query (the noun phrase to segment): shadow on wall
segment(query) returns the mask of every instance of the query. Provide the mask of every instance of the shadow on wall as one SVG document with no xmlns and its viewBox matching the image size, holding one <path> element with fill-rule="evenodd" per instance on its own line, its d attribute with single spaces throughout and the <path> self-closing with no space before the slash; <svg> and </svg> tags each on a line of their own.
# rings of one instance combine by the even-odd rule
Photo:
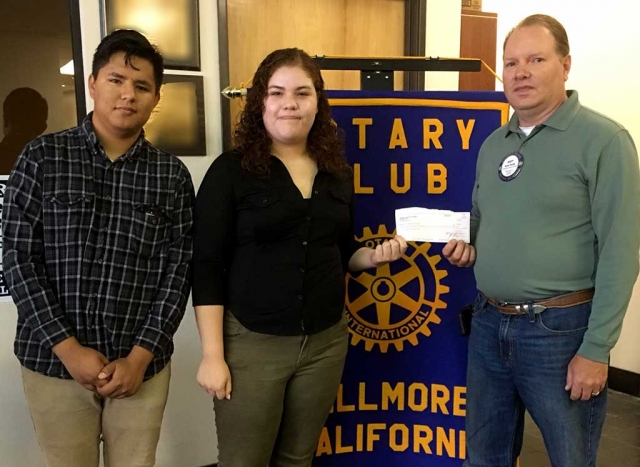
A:
<svg viewBox="0 0 640 467">
<path fill-rule="evenodd" d="M 48 102 L 36 90 L 26 87 L 15 89 L 8 94 L 3 104 L 3 127 L 4 137 L 0 144 L 0 175 L 9 174 L 18 156 L 26 144 L 44 132 L 47 128 L 48 110 Z"/>
</svg>

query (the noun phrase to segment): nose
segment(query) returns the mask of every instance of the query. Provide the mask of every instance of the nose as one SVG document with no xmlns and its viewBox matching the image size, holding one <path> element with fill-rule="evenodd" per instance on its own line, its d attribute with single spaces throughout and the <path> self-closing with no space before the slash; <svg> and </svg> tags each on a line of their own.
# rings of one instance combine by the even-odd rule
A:
<svg viewBox="0 0 640 467">
<path fill-rule="evenodd" d="M 128 80 L 126 80 L 122 85 L 120 89 L 121 89 L 121 99 L 127 101 L 131 101 L 135 99 L 135 90 L 134 83 Z"/>
<path fill-rule="evenodd" d="M 516 67 L 515 78 L 518 80 L 525 79 L 529 77 L 530 76 L 530 72 L 528 66 L 525 64 L 518 64 Z"/>
<path fill-rule="evenodd" d="M 294 95 L 292 94 L 287 94 L 289 93 L 285 94 L 283 103 L 285 109 L 297 109 L 298 105 L 297 101 Z"/>
</svg>

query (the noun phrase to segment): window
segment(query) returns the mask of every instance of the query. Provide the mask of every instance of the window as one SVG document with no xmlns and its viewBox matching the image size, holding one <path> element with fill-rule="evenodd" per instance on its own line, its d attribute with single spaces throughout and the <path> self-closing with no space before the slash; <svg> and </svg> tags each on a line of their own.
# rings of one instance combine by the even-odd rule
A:
<svg viewBox="0 0 640 467">
<path fill-rule="evenodd" d="M 79 21 L 77 13 L 70 10 L 70 6 L 78 2 L 62 0 L 1 0 L 0 5 L 0 62 L 2 66 L 0 77 L 0 121 L 2 125 L 0 132 L 0 176 L 9 173 L 18 155 L 26 144 L 40 134 L 55 132 L 77 125 L 84 114 L 84 98 L 84 86 L 81 81 L 78 86 L 81 97 L 77 99 L 75 79 L 82 80 L 82 70 L 79 74 L 80 78 L 76 78 L 76 70 L 82 69 L 81 63 L 74 63 L 72 36 L 72 13 Z M 82 60 L 79 52 L 77 59 Z"/>
</svg>

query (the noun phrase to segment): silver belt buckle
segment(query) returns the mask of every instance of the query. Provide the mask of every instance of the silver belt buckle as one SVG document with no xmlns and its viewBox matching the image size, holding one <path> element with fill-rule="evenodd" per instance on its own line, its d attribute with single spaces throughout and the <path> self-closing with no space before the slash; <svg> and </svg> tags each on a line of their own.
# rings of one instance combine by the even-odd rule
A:
<svg viewBox="0 0 640 467">
<path fill-rule="evenodd" d="M 529 304 L 524 304 L 522 305 L 515 305 L 516 312 L 519 314 L 528 314 L 528 310 Z M 536 304 L 530 305 L 533 309 L 534 314 L 539 314 L 546 310 L 547 307 L 540 305 Z"/>
</svg>

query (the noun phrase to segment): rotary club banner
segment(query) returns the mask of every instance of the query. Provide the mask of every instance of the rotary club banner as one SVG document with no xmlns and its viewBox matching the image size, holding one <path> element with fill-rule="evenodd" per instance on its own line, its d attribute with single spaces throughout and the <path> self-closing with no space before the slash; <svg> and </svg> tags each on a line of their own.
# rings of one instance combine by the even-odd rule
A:
<svg viewBox="0 0 640 467">
<path fill-rule="evenodd" d="M 346 314 L 349 322 L 350 346 L 341 386 L 318 445 L 314 465 L 320 467 L 461 466 L 466 454 L 464 419 L 466 411 L 466 366 L 467 338 L 460 335 L 458 312 L 474 300 L 476 290 L 472 270 L 453 267 L 441 255 L 443 244 L 411 242 L 403 258 L 389 265 L 347 276 Z M 354 169 L 355 205 L 355 235 L 361 243 L 373 247 L 395 235 L 395 208 L 422 207 L 462 212 L 470 211 L 476 161 L 479 149 L 486 137 L 508 120 L 509 107 L 501 92 L 385 92 L 335 91 L 329 94 L 334 118 L 346 137 L 346 155 Z"/>
</svg>

